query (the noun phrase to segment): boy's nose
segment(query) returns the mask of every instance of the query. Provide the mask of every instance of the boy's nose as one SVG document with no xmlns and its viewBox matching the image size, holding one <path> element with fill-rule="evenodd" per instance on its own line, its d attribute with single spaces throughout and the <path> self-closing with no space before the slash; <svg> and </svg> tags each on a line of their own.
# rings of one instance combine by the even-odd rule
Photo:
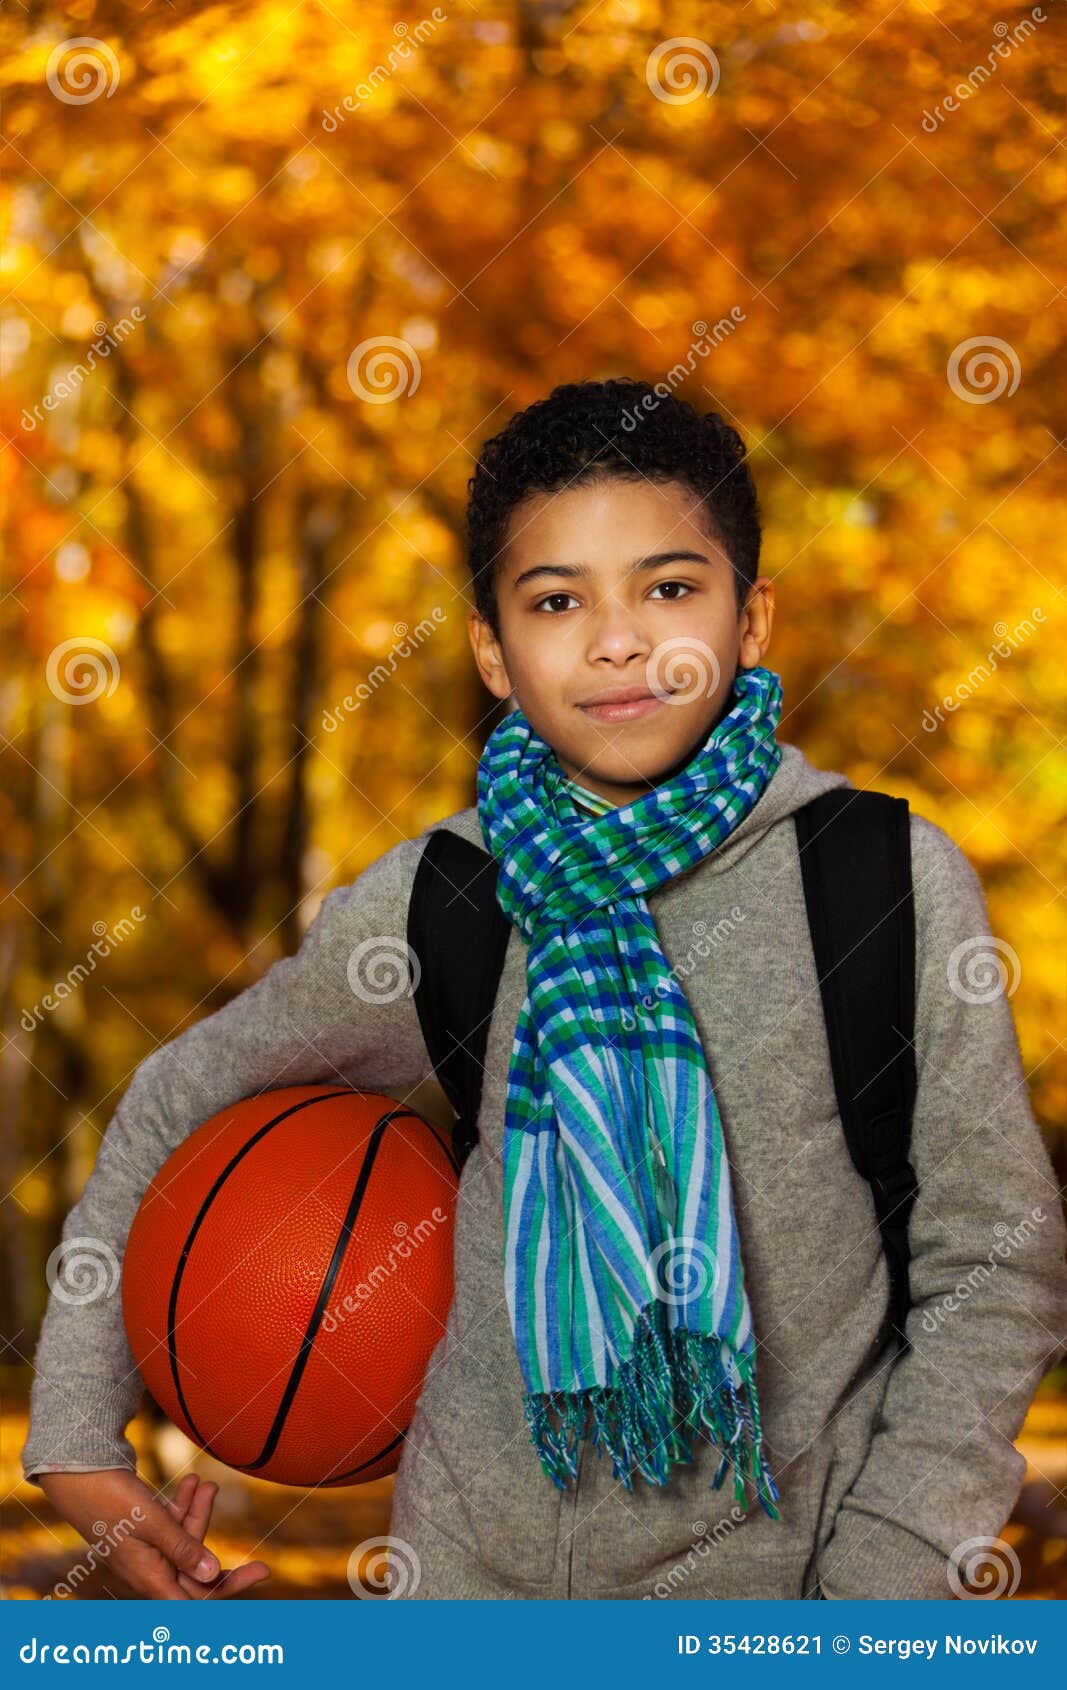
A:
<svg viewBox="0 0 1067 1690">
<path fill-rule="evenodd" d="M 624 605 L 612 601 L 593 610 L 590 615 L 587 656 L 591 662 L 608 659 L 615 663 L 647 659 L 652 649 L 652 642 L 640 627 L 639 618 Z"/>
</svg>

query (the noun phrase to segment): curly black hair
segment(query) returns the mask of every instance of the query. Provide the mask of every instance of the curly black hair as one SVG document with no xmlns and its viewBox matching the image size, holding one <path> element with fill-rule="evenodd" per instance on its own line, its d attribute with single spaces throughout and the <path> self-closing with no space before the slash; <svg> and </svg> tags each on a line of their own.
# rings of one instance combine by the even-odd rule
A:
<svg viewBox="0 0 1067 1690">
<path fill-rule="evenodd" d="M 724 548 L 734 567 L 735 591 L 739 613 L 758 572 L 761 529 L 757 497 L 740 436 L 716 411 L 701 415 L 688 402 L 635 378 L 619 378 L 559 385 L 550 394 L 511 417 L 504 429 L 485 443 L 468 484 L 467 547 L 476 608 L 499 641 L 500 631 L 494 582 L 511 512 L 526 496 L 606 479 L 680 481 L 699 498 L 709 535 Z"/>
</svg>

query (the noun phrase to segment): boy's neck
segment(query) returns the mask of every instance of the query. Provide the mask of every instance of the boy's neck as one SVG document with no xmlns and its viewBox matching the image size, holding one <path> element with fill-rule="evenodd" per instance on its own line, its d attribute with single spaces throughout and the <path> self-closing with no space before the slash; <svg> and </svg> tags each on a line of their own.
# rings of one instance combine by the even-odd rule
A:
<svg viewBox="0 0 1067 1690">
<path fill-rule="evenodd" d="M 577 804 L 591 813 L 599 815 L 619 807 L 617 804 L 581 785 L 568 776 L 566 783 L 572 797 Z"/>
</svg>

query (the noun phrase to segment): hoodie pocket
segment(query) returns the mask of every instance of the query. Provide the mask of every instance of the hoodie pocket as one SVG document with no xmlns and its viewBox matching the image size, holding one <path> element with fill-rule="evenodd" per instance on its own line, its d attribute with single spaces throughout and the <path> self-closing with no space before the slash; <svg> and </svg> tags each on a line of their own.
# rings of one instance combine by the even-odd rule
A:
<svg viewBox="0 0 1067 1690">
<path fill-rule="evenodd" d="M 516 1426 L 497 1426 L 498 1406 L 495 1402 L 477 1438 L 451 1434 L 447 1425 L 413 1422 L 401 1471 L 397 1475 L 394 1493 L 399 1512 L 406 1510 L 425 1519 L 467 1557 L 477 1561 L 495 1578 L 517 1585 L 544 1586 L 551 1580 L 556 1557 L 562 1494 L 541 1469 L 523 1420 Z"/>
<path fill-rule="evenodd" d="M 735 1502 L 730 1469 L 718 1491 L 709 1487 L 719 1463 L 719 1452 L 704 1439 L 694 1444 L 694 1463 L 674 1469 L 666 1486 L 656 1487 L 637 1477 L 630 1493 L 613 1481 L 608 1460 L 586 1459 L 581 1469 L 581 1488 L 573 1526 L 572 1595 L 595 1594 L 630 1585 L 675 1587 L 691 1570 L 694 1589 L 712 1589 L 718 1579 L 726 1589 L 742 1589 L 748 1571 L 765 1584 L 775 1568 L 795 1570 L 798 1583 L 815 1539 L 818 1500 L 824 1480 L 823 1462 L 815 1450 L 792 1458 L 764 1436 L 764 1453 L 779 1493 L 777 1521 L 764 1512 L 750 1483 L 744 1505 Z"/>
</svg>

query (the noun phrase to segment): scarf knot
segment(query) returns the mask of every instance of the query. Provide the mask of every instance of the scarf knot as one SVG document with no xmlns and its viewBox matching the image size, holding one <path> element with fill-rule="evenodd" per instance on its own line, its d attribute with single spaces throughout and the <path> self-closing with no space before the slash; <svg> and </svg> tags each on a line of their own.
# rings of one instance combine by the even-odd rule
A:
<svg viewBox="0 0 1067 1690">
<path fill-rule="evenodd" d="M 528 944 L 544 935 L 571 927 L 595 910 L 626 899 L 635 902 L 644 894 L 628 887 L 610 831 L 596 821 L 583 824 L 582 819 L 546 826 L 543 818 L 529 823 L 524 837 L 513 836 L 511 861 L 517 863 L 525 858 L 543 865 L 533 881 L 511 873 L 504 866 L 498 875 L 498 900 Z"/>
</svg>

